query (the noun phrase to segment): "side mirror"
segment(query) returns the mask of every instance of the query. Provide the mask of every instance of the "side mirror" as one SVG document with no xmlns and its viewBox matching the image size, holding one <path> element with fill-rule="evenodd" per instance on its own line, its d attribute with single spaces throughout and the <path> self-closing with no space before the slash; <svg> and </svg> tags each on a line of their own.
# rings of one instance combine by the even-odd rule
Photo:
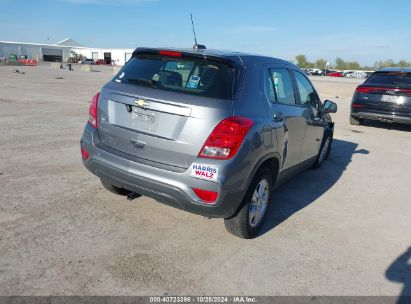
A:
<svg viewBox="0 0 411 304">
<path fill-rule="evenodd" d="M 329 100 L 325 100 L 323 106 L 323 112 L 326 113 L 336 113 L 337 111 L 337 104 Z"/>
</svg>

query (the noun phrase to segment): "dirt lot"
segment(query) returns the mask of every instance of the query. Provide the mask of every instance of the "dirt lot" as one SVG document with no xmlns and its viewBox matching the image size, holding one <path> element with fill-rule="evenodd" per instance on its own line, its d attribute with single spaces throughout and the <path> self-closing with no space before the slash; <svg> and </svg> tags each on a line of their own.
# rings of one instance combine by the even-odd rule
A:
<svg viewBox="0 0 411 304">
<path fill-rule="evenodd" d="M 307 171 L 276 191 L 262 235 L 254 240 L 242 240 L 227 234 L 221 220 L 211 220 L 166 206 L 144 197 L 131 203 L 102 189 L 98 179 L 87 171 L 81 163 L 79 140 L 87 118 L 90 99 L 113 74 L 109 68 L 99 67 L 100 72 L 61 71 L 46 66 L 21 68 L 26 74 L 13 74 L 12 67 L 2 66 L 0 73 L 0 295 L 143 295 L 180 294 L 317 295 L 411 295 L 411 265 L 407 263 L 411 254 L 411 206 L 410 167 L 411 127 L 389 126 L 377 123 L 356 127 L 348 125 L 349 102 L 358 80 L 312 78 L 322 97 L 338 102 L 339 111 L 334 117 L 336 122 L 335 141 L 330 158 L 321 169 Z"/>
</svg>

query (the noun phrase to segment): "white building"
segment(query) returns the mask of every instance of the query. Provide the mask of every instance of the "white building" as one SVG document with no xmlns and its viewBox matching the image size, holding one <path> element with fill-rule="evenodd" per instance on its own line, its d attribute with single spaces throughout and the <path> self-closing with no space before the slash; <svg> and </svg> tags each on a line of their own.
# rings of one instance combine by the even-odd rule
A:
<svg viewBox="0 0 411 304">
<path fill-rule="evenodd" d="M 66 62 L 73 52 L 95 60 L 102 59 L 108 62 L 113 62 L 118 65 L 124 65 L 126 61 L 130 58 L 134 49 L 102 48 L 92 48 L 83 46 L 71 38 L 68 38 L 56 44 L 50 44 L 28 43 L 20 42 L 0 41 L 0 57 L 8 58 L 12 55 L 16 55 L 18 59 L 22 56 L 27 56 L 27 59 L 34 59 L 41 61 Z"/>
</svg>

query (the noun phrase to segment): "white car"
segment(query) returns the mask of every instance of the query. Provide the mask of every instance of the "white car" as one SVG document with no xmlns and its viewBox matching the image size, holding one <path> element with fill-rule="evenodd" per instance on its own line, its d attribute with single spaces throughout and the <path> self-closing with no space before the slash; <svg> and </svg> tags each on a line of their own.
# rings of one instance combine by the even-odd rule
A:
<svg viewBox="0 0 411 304">
<path fill-rule="evenodd" d="M 367 78 L 367 73 L 363 71 L 357 71 L 353 73 L 353 76 L 354 78 L 363 79 Z"/>
<path fill-rule="evenodd" d="M 82 64 L 89 64 L 94 65 L 95 63 L 96 62 L 92 59 L 85 58 L 87 59 L 83 59 L 83 60 L 79 62 Z"/>
<path fill-rule="evenodd" d="M 350 70 L 347 70 L 343 71 L 343 73 L 344 77 L 351 78 L 353 78 L 353 75 L 355 71 Z"/>
<path fill-rule="evenodd" d="M 321 75 L 323 74 L 323 70 L 319 69 L 311 69 L 310 71 L 312 75 Z"/>
</svg>

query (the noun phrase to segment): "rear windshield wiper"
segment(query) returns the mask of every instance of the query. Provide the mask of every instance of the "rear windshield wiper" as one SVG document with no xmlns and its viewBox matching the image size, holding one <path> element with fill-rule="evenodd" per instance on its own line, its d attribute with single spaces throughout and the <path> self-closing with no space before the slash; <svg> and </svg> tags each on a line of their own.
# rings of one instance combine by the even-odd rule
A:
<svg viewBox="0 0 411 304">
<path fill-rule="evenodd" d="M 128 82 L 132 84 L 136 84 L 150 87 L 155 88 L 156 88 L 156 81 L 148 79 L 141 78 L 138 78 L 134 79 L 126 79 L 127 81 Z"/>
</svg>

